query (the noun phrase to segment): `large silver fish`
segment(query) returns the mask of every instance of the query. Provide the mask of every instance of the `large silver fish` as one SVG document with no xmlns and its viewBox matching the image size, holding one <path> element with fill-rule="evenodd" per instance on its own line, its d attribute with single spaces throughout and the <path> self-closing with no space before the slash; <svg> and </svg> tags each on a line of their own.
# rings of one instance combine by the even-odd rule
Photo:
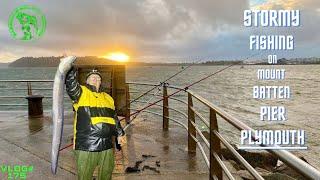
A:
<svg viewBox="0 0 320 180">
<path fill-rule="evenodd" d="M 64 98 L 64 94 L 65 80 L 67 72 L 72 68 L 72 65 L 76 58 L 75 56 L 69 56 L 60 60 L 60 63 L 58 68 L 56 72 L 53 87 L 53 100 L 52 109 L 53 131 L 52 141 L 51 158 L 51 170 L 53 174 L 56 174 L 58 164 L 59 150 L 60 148 L 63 129 L 64 115 L 64 103 L 63 105 Z"/>
</svg>

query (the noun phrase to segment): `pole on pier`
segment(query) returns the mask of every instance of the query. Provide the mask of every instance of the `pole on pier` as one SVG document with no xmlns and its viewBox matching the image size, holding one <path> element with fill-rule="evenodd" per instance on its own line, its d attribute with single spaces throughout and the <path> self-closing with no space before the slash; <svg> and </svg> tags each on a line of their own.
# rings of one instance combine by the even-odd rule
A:
<svg viewBox="0 0 320 180">
<path fill-rule="evenodd" d="M 30 82 L 27 82 L 27 85 L 28 95 L 32 95 L 32 91 L 31 84 Z"/>
<path fill-rule="evenodd" d="M 130 98 L 129 85 L 126 85 L 125 88 L 126 100 L 126 104 L 125 119 L 127 124 L 131 123 L 130 122 Z"/>
<path fill-rule="evenodd" d="M 166 131 L 168 130 L 169 124 L 169 107 L 168 98 L 167 87 L 165 83 L 164 82 L 163 91 L 163 130 Z"/>
</svg>

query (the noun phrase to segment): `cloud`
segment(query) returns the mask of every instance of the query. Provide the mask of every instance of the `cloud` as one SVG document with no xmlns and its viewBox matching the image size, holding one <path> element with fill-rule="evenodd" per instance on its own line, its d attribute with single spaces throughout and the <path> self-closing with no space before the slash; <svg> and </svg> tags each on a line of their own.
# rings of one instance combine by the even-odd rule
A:
<svg viewBox="0 0 320 180">
<path fill-rule="evenodd" d="M 320 26 L 318 22 L 320 22 L 320 14 L 318 10 L 320 6 L 320 1 L 314 0 L 266 0 L 263 2 L 261 2 L 250 8 L 254 9 L 267 10 L 273 9 L 280 10 L 278 9 L 295 10 L 300 10 L 301 25 L 300 27 L 278 28 L 266 28 L 262 30 L 258 28 L 253 30 L 254 33 L 269 34 L 292 34 L 295 38 L 296 50 L 291 55 L 296 55 L 300 57 L 307 56 L 319 56 L 319 53 L 315 53 L 315 49 L 319 49 L 320 35 L 320 31 L 318 30 Z M 288 54 L 292 52 L 287 52 Z"/>
<path fill-rule="evenodd" d="M 129 1 L 121 0 L 70 0 L 66 1 L 60 0 L 52 1 L 36 0 L 27 2 L 18 0 L 2 0 L 0 4 L 0 50 L 18 56 L 35 55 L 33 56 L 61 55 L 65 52 L 78 55 L 103 55 L 110 51 L 125 51 L 138 60 L 143 57 L 159 57 L 159 59 L 169 57 L 194 57 L 198 56 L 229 59 L 239 57 L 250 53 L 247 47 L 248 34 L 260 30 L 244 28 L 242 24 L 243 20 L 243 9 L 249 9 L 253 1 L 241 0 L 227 0 L 223 1 L 213 0 L 133 0 Z M 40 39 L 34 42 L 21 42 L 12 39 L 6 29 L 7 20 L 11 12 L 17 7 L 24 4 L 32 4 L 40 8 L 47 17 L 47 29 L 45 35 Z M 280 29 L 276 32 L 291 31 L 295 33 L 300 44 L 318 42 L 319 38 L 312 35 L 318 35 L 319 25 L 311 20 L 319 20 L 319 3 L 315 0 L 303 0 L 303 4 L 295 0 L 283 1 L 264 0 L 259 2 L 266 7 L 283 7 L 302 8 L 303 12 L 303 27 L 295 29 Z M 273 29 L 264 29 L 263 32 L 270 33 L 274 31 Z M 6 56 L 0 55 L 0 60 L 6 60 Z"/>
</svg>

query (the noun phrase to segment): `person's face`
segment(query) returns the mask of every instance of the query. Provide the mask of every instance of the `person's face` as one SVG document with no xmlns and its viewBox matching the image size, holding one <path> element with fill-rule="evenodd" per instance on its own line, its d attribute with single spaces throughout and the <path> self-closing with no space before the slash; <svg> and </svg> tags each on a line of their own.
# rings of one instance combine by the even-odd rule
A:
<svg viewBox="0 0 320 180">
<path fill-rule="evenodd" d="M 99 89 L 101 84 L 101 80 L 100 76 L 96 74 L 93 74 L 89 76 L 87 80 L 87 82 L 90 86 L 91 85 L 95 86 L 98 91 Z"/>
</svg>

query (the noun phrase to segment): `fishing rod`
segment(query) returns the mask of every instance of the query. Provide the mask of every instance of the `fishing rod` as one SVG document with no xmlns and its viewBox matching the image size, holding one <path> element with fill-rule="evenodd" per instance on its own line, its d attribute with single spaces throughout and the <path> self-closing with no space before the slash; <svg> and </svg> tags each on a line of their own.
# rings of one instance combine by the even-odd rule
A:
<svg viewBox="0 0 320 180">
<path fill-rule="evenodd" d="M 239 64 L 242 63 L 248 59 L 257 55 L 261 53 L 257 53 L 251 56 L 250 56 L 243 60 L 232 64 L 217 71 L 200 79 L 200 80 L 194 82 L 188 85 L 183 88 L 182 88 L 167 96 L 167 98 L 169 98 L 174 95 L 182 91 L 185 91 L 189 89 L 190 87 L 215 75 L 222 72 L 227 69 L 231 67 Z M 129 115 L 132 116 L 143 111 L 144 110 L 162 101 L 165 98 L 162 98 L 142 108 L 131 114 Z M 128 122 L 127 123 L 129 124 L 133 121 L 131 120 Z M 119 120 L 121 121 L 125 119 L 125 117 L 121 119 Z"/>
<path fill-rule="evenodd" d="M 158 85 L 155 86 L 149 90 L 144 93 L 143 93 L 139 96 L 133 100 L 128 104 L 130 104 L 136 101 L 140 98 L 144 96 L 155 89 L 162 85 L 166 86 L 166 81 L 168 81 L 174 77 L 181 73 L 192 66 L 201 61 L 201 57 L 199 60 L 192 63 L 186 67 L 174 74 L 162 82 Z M 134 115 L 134 117 L 128 122 L 131 122 L 138 116 L 140 112 L 138 112 L 138 113 Z M 124 128 L 124 132 L 130 125 L 130 123 L 126 122 L 128 123 Z M 153 97 L 149 99 L 146 103 L 146 104 L 150 104 L 149 103 L 153 98 Z M 157 94 L 158 94 L 160 90 L 158 90 Z M 130 114 L 129 118 L 131 116 Z"/>
<path fill-rule="evenodd" d="M 158 94 L 161 90 L 162 89 L 158 89 L 158 90 L 155 94 L 154 92 L 154 96 L 149 99 L 145 104 L 149 104 L 152 99 L 158 95 Z M 125 132 L 127 128 L 131 125 L 133 124 L 129 123 L 123 128 L 123 129 Z M 140 114 L 139 113 L 135 115 L 134 115 L 130 122 L 131 122 L 136 118 L 138 118 L 136 117 Z"/>
<path fill-rule="evenodd" d="M 169 77 L 159 84 L 148 90 L 140 95 L 136 98 L 130 101 L 128 104 L 129 105 L 133 103 L 134 102 L 135 102 L 139 99 L 152 91 L 157 88 L 163 85 L 168 81 L 175 77 L 176 76 L 189 68 L 199 62 L 203 60 L 200 57 L 200 59 L 192 63 L 186 67 L 177 72 Z M 124 107 L 128 106 L 127 105 L 125 106 L 124 106 L 118 110 L 122 110 Z"/>
</svg>

